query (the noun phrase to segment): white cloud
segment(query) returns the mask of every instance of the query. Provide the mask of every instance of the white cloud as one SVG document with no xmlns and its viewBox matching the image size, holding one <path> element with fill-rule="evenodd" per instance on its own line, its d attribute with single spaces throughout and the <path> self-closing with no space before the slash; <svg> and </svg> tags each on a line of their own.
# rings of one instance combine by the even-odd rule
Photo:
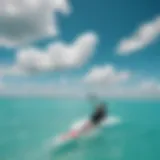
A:
<svg viewBox="0 0 160 160">
<path fill-rule="evenodd" d="M 3 83 L 4 88 L 0 88 L 0 95 L 5 95 L 24 96 L 22 95 L 31 96 L 60 96 L 69 97 L 67 96 L 73 97 L 77 96 L 80 97 L 84 96 L 83 97 L 87 98 L 88 94 L 89 93 L 93 93 L 99 97 L 104 96 L 104 97 L 121 98 L 160 98 L 160 83 L 153 81 L 146 80 L 146 81 L 136 83 L 138 84 L 128 86 L 122 85 L 111 85 L 107 88 L 103 86 L 104 87 L 97 88 L 95 84 L 90 88 L 86 87 L 83 83 L 79 83 L 79 82 L 72 84 L 65 81 L 65 85 L 60 82 L 51 81 L 46 83 L 40 83 L 34 82 L 36 83 L 31 82 L 23 83 L 17 84 L 19 83 L 12 82 L 8 84 Z"/>
<path fill-rule="evenodd" d="M 71 11 L 71 7 L 67 0 L 1 0 L 0 3 L 0 45 L 2 45 L 9 46 L 22 44 L 30 41 L 49 36 L 56 36 L 59 32 L 57 25 L 56 14 L 56 12 L 59 12 L 63 14 L 68 15 Z"/>
<path fill-rule="evenodd" d="M 103 84 L 102 87 L 97 88 L 96 85 L 92 85 L 92 87 L 91 88 L 87 88 L 90 93 L 95 93 L 95 95 L 103 96 L 105 97 L 122 98 L 156 98 L 160 99 L 160 83 L 155 82 L 151 81 L 145 81 L 143 82 L 139 82 L 136 84 L 128 86 L 129 85 L 120 85 L 122 84 L 116 85 L 111 85 L 111 84 L 106 87 Z"/>
<path fill-rule="evenodd" d="M 131 85 L 127 87 L 128 86 L 119 86 L 113 90 L 111 90 L 111 93 L 105 92 L 105 95 L 112 95 L 117 97 L 132 98 L 160 98 L 160 84 L 158 82 L 146 80 L 142 82 L 137 82 L 137 84 Z"/>
<path fill-rule="evenodd" d="M 132 53 L 145 47 L 154 41 L 159 35 L 160 37 L 160 17 L 157 17 L 151 21 L 140 26 L 134 33 L 131 37 L 125 38 L 121 40 L 118 46 L 118 47 L 117 51 L 119 55 L 127 55 L 132 54 Z"/>
<path fill-rule="evenodd" d="M 2 88 L 3 90 L 5 86 L 3 82 L 3 76 L 0 76 L 0 91 Z"/>
<path fill-rule="evenodd" d="M 0 95 L 4 95 L 19 96 L 51 96 L 72 97 L 85 95 L 84 89 L 83 85 L 82 87 L 80 87 L 76 85 L 74 86 L 69 84 L 65 85 L 62 85 L 53 81 L 52 82 L 44 83 L 32 83 L 34 82 L 20 83 L 20 84 L 13 82 L 10 83 L 6 83 L 6 86 L 1 89 L 0 90 Z"/>
<path fill-rule="evenodd" d="M 16 65 L 12 66 L 8 66 L 4 65 L 6 66 L 0 66 L 0 75 L 7 76 L 15 76 L 16 75 L 17 76 L 22 75 L 26 75 L 26 74 L 22 69 L 17 67 Z"/>
<path fill-rule="evenodd" d="M 32 48 L 25 49 L 18 51 L 16 58 L 16 62 L 15 62 L 14 66 L 2 69 L 2 73 L 10 75 L 15 74 L 27 74 L 40 72 L 44 72 L 58 70 L 63 70 L 71 68 L 76 68 L 80 67 L 85 64 L 92 55 L 93 54 L 95 49 L 98 42 L 98 38 L 96 34 L 91 32 L 89 32 L 83 34 L 75 39 L 75 41 L 70 44 L 66 44 L 63 42 L 57 42 L 47 47 L 47 49 L 43 50 Z"/>
<path fill-rule="evenodd" d="M 146 94 L 152 94 L 152 95 L 156 94 L 160 94 L 160 84 L 158 82 L 154 81 L 143 81 L 140 85 L 139 90 L 141 93 Z"/>
<path fill-rule="evenodd" d="M 87 84 L 102 85 L 102 86 L 106 85 L 108 86 L 117 84 L 125 81 L 129 78 L 130 74 L 129 72 L 125 71 L 117 71 L 113 66 L 109 65 L 105 65 L 103 66 L 98 66 L 94 67 L 86 74 L 84 78 L 84 82 L 89 83 Z"/>
</svg>

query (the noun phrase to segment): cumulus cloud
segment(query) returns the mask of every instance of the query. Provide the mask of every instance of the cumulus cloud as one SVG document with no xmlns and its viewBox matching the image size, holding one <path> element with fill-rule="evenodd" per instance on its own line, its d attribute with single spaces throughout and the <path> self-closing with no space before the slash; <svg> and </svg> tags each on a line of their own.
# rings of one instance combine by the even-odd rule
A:
<svg viewBox="0 0 160 160">
<path fill-rule="evenodd" d="M 144 81 L 140 84 L 139 91 L 142 92 L 144 94 L 154 94 L 152 95 L 156 94 L 160 94 L 160 84 L 158 82 L 154 81 Z"/>
<path fill-rule="evenodd" d="M 9 82 L 4 84 L 6 84 L 5 87 L 1 88 L 0 89 L 0 95 L 4 95 L 19 96 L 42 96 L 46 97 L 47 96 L 51 96 L 72 97 L 85 95 L 84 89 L 83 85 L 82 87 L 80 87 L 76 85 L 72 85 L 68 84 L 62 85 L 61 83 L 57 83 L 57 82 L 53 80 L 52 82 L 43 83 L 39 82 L 27 82 L 23 83 Z"/>
<path fill-rule="evenodd" d="M 0 45 L 10 46 L 17 45 L 31 41 L 49 36 L 56 36 L 59 32 L 57 25 L 56 13 L 58 12 L 67 15 L 71 12 L 71 7 L 68 1 L 66 0 L 1 0 L 0 3 Z"/>
<path fill-rule="evenodd" d="M 154 81 L 144 80 L 146 81 L 138 82 L 136 83 L 138 84 L 131 85 L 127 87 L 128 86 L 119 86 L 118 88 L 114 89 L 114 91 L 110 93 L 106 93 L 109 95 L 112 94 L 113 96 L 129 98 L 160 98 L 160 84 L 158 82 Z"/>
<path fill-rule="evenodd" d="M 5 66 L 0 66 L 0 75 L 7 76 L 22 76 L 20 75 L 26 76 L 26 74 L 21 68 L 17 68 L 19 67 L 15 65 L 13 66 L 9 66 L 3 65 Z"/>
<path fill-rule="evenodd" d="M 137 84 L 132 85 L 128 86 L 124 85 L 113 85 L 110 84 L 107 88 L 103 85 L 103 87 L 97 88 L 96 85 L 92 85 L 91 89 L 87 87 L 83 83 L 79 83 L 79 82 L 72 84 L 71 82 L 70 84 L 65 81 L 65 85 L 60 82 L 58 83 L 54 81 L 46 83 L 35 83 L 31 82 L 18 84 L 19 83 L 12 82 L 8 84 L 4 85 L 6 86 L 2 88 L 0 88 L 0 95 L 9 95 L 20 96 L 24 95 L 35 96 L 39 95 L 40 96 L 63 96 L 68 97 L 66 96 L 77 97 L 85 97 L 85 99 L 89 92 L 90 93 L 95 93 L 93 94 L 99 97 L 104 96 L 104 97 L 123 98 L 160 98 L 160 83 L 153 81 L 146 80 L 146 81 L 141 82 L 137 82 Z M 19 88 L 18 90 L 16 89 Z"/>
<path fill-rule="evenodd" d="M 137 82 L 137 84 L 131 85 L 120 85 L 122 84 L 116 85 L 111 85 L 111 84 L 107 86 L 107 88 L 103 85 L 104 86 L 100 88 L 98 87 L 97 89 L 96 85 L 92 85 L 92 87 L 88 89 L 90 90 L 88 91 L 95 93 L 97 95 L 107 97 L 124 98 L 160 98 L 160 83 L 153 81 L 146 80 L 146 81 L 141 82 Z"/>
<path fill-rule="evenodd" d="M 40 50 L 35 48 L 31 48 L 19 50 L 16 56 L 16 61 L 14 65 L 10 67 L 1 69 L 4 74 L 12 75 L 13 74 L 27 74 L 40 72 L 44 72 L 57 70 L 61 70 L 80 67 L 85 64 L 92 55 L 93 54 L 95 49 L 98 42 L 98 38 L 96 34 L 91 32 L 89 32 L 81 35 L 76 38 L 72 43 L 68 44 L 67 44 L 63 42 L 57 42 L 48 46 L 45 50 Z"/>
<path fill-rule="evenodd" d="M 0 76 L 0 90 L 4 88 L 5 86 L 3 82 L 3 76 Z"/>
<path fill-rule="evenodd" d="M 100 85 L 104 86 L 105 85 L 109 86 L 111 85 L 120 83 L 125 81 L 129 78 L 130 74 L 129 72 L 125 71 L 117 71 L 113 66 L 109 65 L 104 65 L 102 66 L 98 66 L 94 67 L 86 74 L 84 78 L 84 82 L 88 84 Z"/>
<path fill-rule="evenodd" d="M 134 53 L 136 51 L 141 49 L 145 47 L 154 41 L 159 35 L 160 37 L 160 17 L 158 17 L 154 19 L 153 20 L 142 25 L 133 33 L 133 35 L 127 38 L 122 39 L 119 44 L 117 50 L 118 54 L 121 55 L 128 55 Z"/>
</svg>

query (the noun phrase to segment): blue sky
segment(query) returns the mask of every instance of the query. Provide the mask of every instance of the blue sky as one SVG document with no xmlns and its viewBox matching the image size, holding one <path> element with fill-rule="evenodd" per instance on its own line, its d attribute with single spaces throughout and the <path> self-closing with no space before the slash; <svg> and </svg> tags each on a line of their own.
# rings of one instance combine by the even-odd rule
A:
<svg viewBox="0 0 160 160">
<path fill-rule="evenodd" d="M 85 89 L 89 87 L 98 89 L 102 91 L 102 89 L 115 90 L 115 92 L 122 92 L 122 90 L 127 90 L 126 93 L 135 93 L 132 88 L 142 88 L 142 93 L 147 91 L 150 94 L 160 94 L 160 85 L 159 81 L 160 77 L 159 71 L 160 65 L 160 15 L 160 2 L 157 0 L 137 1 L 139 0 L 121 0 L 117 1 L 113 0 L 101 0 L 97 1 L 89 0 L 73 0 L 69 1 L 63 0 L 53 0 L 53 5 L 48 1 L 38 0 L 33 3 L 29 0 L 30 4 L 26 1 L 25 6 L 22 4 L 18 4 L 16 0 L 12 4 L 8 0 L 2 5 L 4 9 L 1 13 L 0 24 L 0 46 L 1 84 L 6 87 L 1 87 L 2 93 L 7 89 L 7 93 L 19 85 L 36 84 L 41 84 L 46 85 L 51 84 L 55 85 L 60 84 L 62 89 L 62 83 L 69 87 L 74 86 L 81 86 Z M 71 60 L 67 60 L 67 53 Z M 39 54 L 47 55 L 49 56 L 39 56 Z M 121 91 L 115 89 L 115 86 L 121 90 Z M 44 3 L 46 7 L 43 8 Z M 42 60 L 41 64 L 38 63 Z"/>
</svg>

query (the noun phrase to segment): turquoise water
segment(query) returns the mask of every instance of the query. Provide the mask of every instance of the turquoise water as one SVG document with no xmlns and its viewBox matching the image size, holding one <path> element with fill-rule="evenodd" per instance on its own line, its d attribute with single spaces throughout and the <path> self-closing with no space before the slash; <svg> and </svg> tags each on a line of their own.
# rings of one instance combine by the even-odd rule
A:
<svg viewBox="0 0 160 160">
<path fill-rule="evenodd" d="M 65 131 L 74 123 L 79 119 L 86 117 L 92 111 L 92 107 L 86 100 L 70 99 L 37 98 L 10 98 L 0 98 L 0 160 L 67 160 L 136 160 L 156 160 L 160 159 L 159 150 L 160 152 L 160 101 L 152 100 L 133 100 L 135 101 L 127 100 L 109 100 L 109 107 L 110 115 L 119 117 L 120 123 L 104 129 L 102 130 L 95 136 L 81 140 L 78 140 L 60 148 L 58 152 L 57 152 L 49 145 L 50 139 L 54 137 L 58 134 Z"/>
</svg>

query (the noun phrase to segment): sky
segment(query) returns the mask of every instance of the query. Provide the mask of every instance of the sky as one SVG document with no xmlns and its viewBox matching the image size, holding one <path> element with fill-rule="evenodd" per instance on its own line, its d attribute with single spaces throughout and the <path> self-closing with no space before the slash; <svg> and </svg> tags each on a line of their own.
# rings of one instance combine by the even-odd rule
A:
<svg viewBox="0 0 160 160">
<path fill-rule="evenodd" d="M 106 96 L 127 97 L 160 97 L 160 41 L 160 2 L 157 0 L 115 0 L 54 0 L 0 0 L 0 95 L 20 95 L 24 94 L 33 95 L 80 95 L 92 92 Z"/>
</svg>

